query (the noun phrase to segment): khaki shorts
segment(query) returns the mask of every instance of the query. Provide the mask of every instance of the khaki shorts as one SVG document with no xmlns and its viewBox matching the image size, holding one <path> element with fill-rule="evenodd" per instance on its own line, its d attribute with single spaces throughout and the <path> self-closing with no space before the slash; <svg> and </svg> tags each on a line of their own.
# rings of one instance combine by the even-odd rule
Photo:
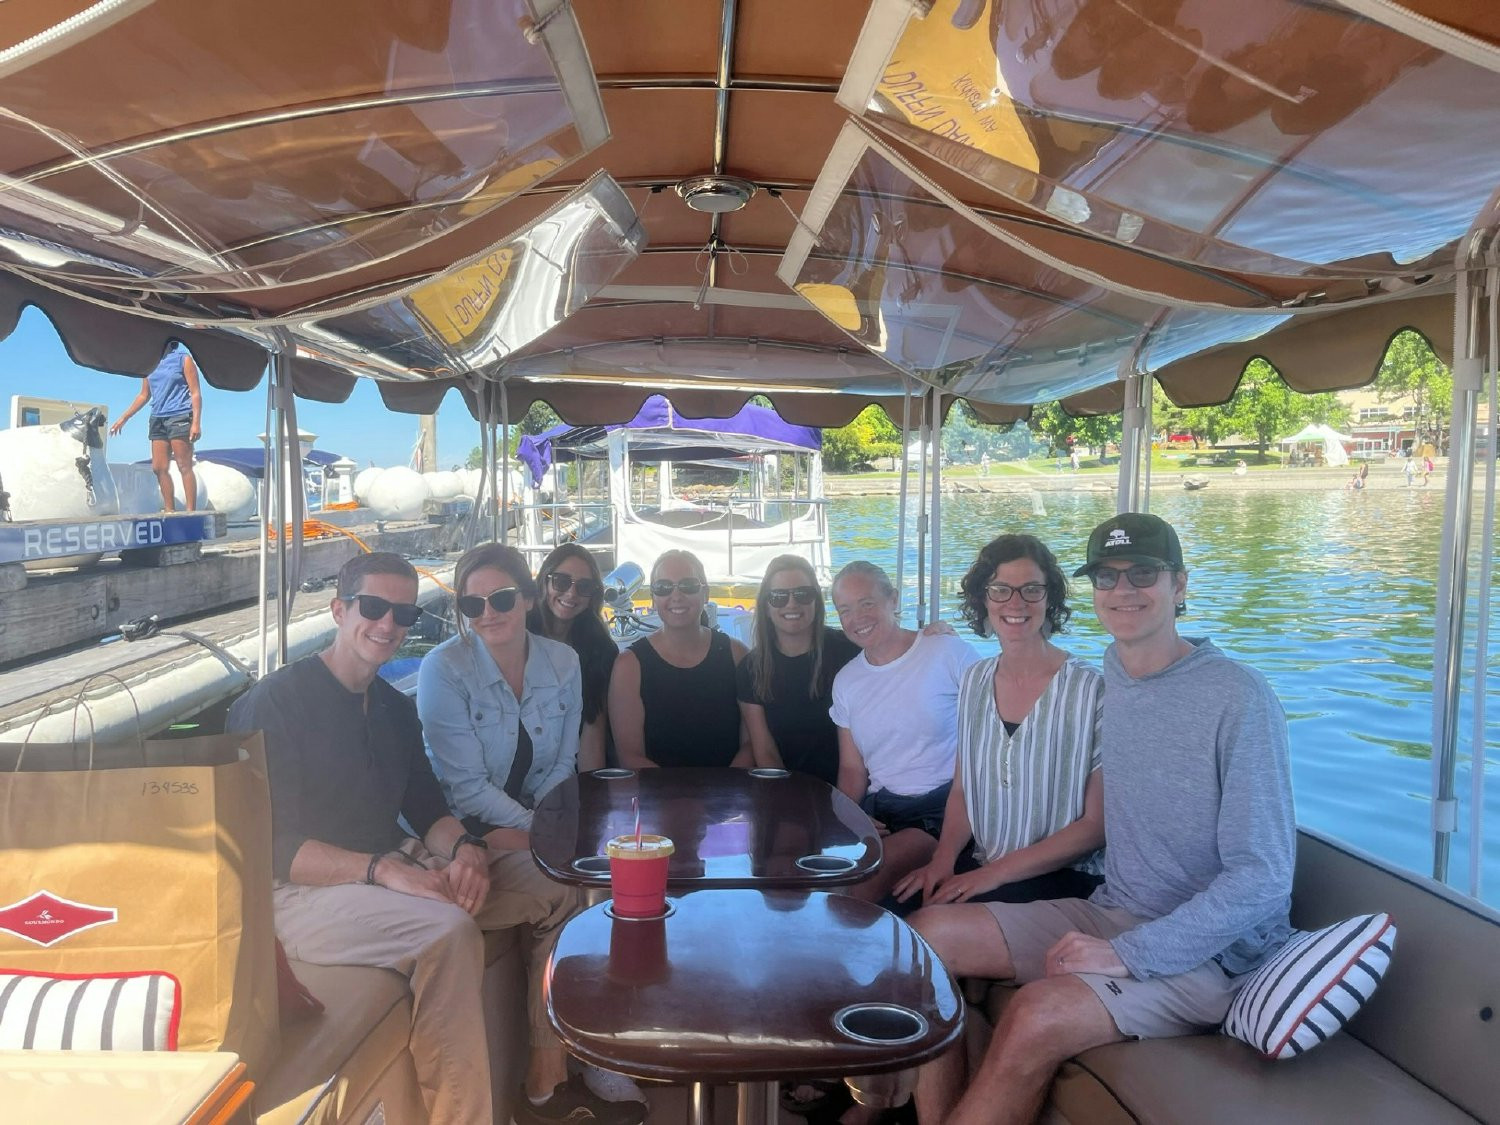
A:
<svg viewBox="0 0 1500 1125">
<path fill-rule="evenodd" d="M 1096 993 L 1122 1035 L 1136 1039 L 1173 1037 L 1211 1031 L 1221 1024 L 1244 978 L 1231 977 L 1213 960 L 1185 973 L 1142 980 L 1085 973 L 1075 974 Z M 1104 908 L 1076 898 L 1023 903 L 984 903 L 999 925 L 1009 949 L 1017 983 L 1024 984 L 1045 977 L 1044 962 L 1045 952 L 1070 930 L 1108 940 L 1145 922 L 1119 908 Z"/>
</svg>

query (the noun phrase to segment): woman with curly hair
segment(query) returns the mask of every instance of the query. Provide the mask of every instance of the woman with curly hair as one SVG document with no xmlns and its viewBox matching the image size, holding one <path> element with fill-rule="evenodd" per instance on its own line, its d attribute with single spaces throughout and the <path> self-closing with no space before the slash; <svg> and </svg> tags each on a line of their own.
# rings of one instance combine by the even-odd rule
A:
<svg viewBox="0 0 1500 1125">
<path fill-rule="evenodd" d="M 578 770 L 583 773 L 605 766 L 608 737 L 607 701 L 610 676 L 618 649 L 603 618 L 603 584 L 601 572 L 593 553 L 575 542 L 556 547 L 542 562 L 537 573 L 538 597 L 525 618 L 529 632 L 570 646 L 578 656 L 582 677 L 582 726 L 578 749 Z"/>
<path fill-rule="evenodd" d="M 969 668 L 959 689 L 957 765 L 937 848 L 929 862 L 896 885 L 895 895 L 903 901 L 921 891 L 924 910 L 913 917 L 913 924 L 970 926 L 967 914 L 985 907 L 956 907 L 949 904 L 1087 897 L 1098 883 L 1096 853 L 1105 844 L 1099 750 L 1102 685 L 1101 673 L 1052 643 L 1070 618 L 1066 577 L 1048 548 L 1033 535 L 1007 533 L 986 544 L 962 581 L 962 614 L 977 634 L 997 636 L 1001 653 Z"/>
</svg>

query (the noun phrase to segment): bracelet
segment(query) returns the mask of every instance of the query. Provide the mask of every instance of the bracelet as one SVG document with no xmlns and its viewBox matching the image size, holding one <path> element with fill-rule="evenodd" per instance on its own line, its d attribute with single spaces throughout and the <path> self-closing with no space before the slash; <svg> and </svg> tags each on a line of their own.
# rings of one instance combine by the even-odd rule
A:
<svg viewBox="0 0 1500 1125">
<path fill-rule="evenodd" d="M 488 852 L 488 843 L 481 837 L 465 831 L 456 841 L 450 853 L 450 860 L 456 859 L 457 852 L 460 847 L 466 845 L 474 845 Z"/>
<path fill-rule="evenodd" d="M 364 882 L 368 885 L 377 885 L 375 876 L 378 863 L 389 853 L 374 853 L 371 857 L 367 869 Z"/>
</svg>

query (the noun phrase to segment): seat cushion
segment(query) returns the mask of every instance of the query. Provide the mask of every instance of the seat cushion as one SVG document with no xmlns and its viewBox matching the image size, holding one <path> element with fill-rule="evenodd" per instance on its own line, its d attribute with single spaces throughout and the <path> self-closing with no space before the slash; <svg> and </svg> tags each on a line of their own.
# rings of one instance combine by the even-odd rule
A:
<svg viewBox="0 0 1500 1125">
<path fill-rule="evenodd" d="M 294 960 L 289 963 L 299 980 L 322 1002 L 325 1011 L 283 1029 L 279 1054 L 267 1073 L 253 1076 L 257 1084 L 255 1100 L 260 1122 L 295 1121 L 331 1079 L 341 1088 L 337 1098 L 341 1104 L 356 1104 L 372 1084 L 406 1051 L 410 1035 L 411 1007 L 405 978 L 393 971 L 368 967 L 315 965 Z"/>
<path fill-rule="evenodd" d="M 1264 1125 L 1268 1122 L 1315 1125 L 1336 1121 L 1358 1122 L 1362 1125 L 1474 1125 L 1474 1119 L 1349 1035 L 1336 1036 L 1318 1050 L 1288 1061 L 1267 1060 L 1242 1043 L 1219 1034 L 1123 1043 L 1087 1051 L 1072 1062 L 1053 1088 L 1052 1103 L 1067 1121 L 1079 1124 L 1121 1120 L 1166 1125 Z"/>
</svg>

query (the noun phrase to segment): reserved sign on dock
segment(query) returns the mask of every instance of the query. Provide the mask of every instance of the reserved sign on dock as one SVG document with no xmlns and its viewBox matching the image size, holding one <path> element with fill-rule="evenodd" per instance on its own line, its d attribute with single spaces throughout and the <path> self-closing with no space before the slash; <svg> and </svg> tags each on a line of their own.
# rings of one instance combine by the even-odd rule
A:
<svg viewBox="0 0 1500 1125">
<path fill-rule="evenodd" d="M 222 533 L 219 514 L 211 511 L 147 516 L 123 516 L 84 521 L 20 521 L 0 524 L 0 562 L 28 562 L 85 553 L 103 553 L 160 547 L 217 538 Z"/>
</svg>

